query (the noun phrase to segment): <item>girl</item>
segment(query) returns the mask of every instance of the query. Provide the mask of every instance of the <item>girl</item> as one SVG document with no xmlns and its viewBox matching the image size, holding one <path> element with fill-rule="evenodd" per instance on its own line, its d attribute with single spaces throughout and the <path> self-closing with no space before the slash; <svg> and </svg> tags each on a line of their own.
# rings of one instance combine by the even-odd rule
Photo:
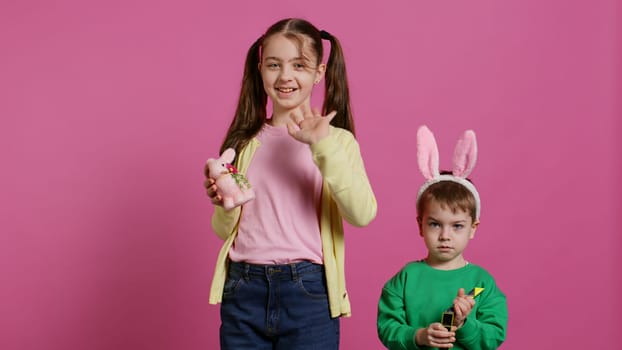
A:
<svg viewBox="0 0 622 350">
<path fill-rule="evenodd" d="M 339 316 L 350 316 L 350 306 L 344 277 L 344 243 L 342 218 L 354 226 L 365 226 L 375 217 L 377 206 L 355 138 L 343 54 L 337 38 L 302 19 L 284 19 L 274 24 L 250 47 L 247 56 L 239 101 L 235 115 L 221 148 L 221 152 L 230 147 L 237 151 L 236 167 L 247 176 L 255 191 L 256 199 L 240 207 L 225 211 L 213 179 L 207 174 L 206 186 L 208 195 L 216 206 L 212 220 L 212 226 L 217 235 L 225 241 L 218 258 L 210 294 L 210 304 L 222 302 L 220 340 L 222 349 L 337 349 L 339 344 Z M 321 113 L 309 105 L 313 87 L 325 78 L 325 99 Z M 330 41 L 331 49 L 327 64 L 322 63 L 323 52 L 322 39 Z M 272 104 L 273 114 L 268 118 L 266 108 L 268 97 Z"/>
</svg>

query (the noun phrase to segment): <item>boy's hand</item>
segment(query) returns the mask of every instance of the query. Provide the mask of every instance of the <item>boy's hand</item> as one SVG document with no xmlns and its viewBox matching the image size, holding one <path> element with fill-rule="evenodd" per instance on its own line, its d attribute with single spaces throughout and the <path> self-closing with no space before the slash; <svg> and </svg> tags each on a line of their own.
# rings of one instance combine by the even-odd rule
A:
<svg viewBox="0 0 622 350">
<path fill-rule="evenodd" d="M 416 331 L 414 339 L 415 343 L 420 346 L 424 346 L 440 348 L 452 348 L 455 341 L 456 341 L 454 332 L 455 328 L 453 326 L 451 332 L 446 329 L 441 323 L 432 323 L 426 328 L 421 328 Z"/>
<path fill-rule="evenodd" d="M 465 290 L 461 287 L 458 292 L 457 296 L 454 300 L 454 307 L 455 315 L 454 324 L 458 329 L 463 325 L 468 315 L 471 311 L 475 304 L 475 301 L 473 297 L 465 294 Z"/>
</svg>

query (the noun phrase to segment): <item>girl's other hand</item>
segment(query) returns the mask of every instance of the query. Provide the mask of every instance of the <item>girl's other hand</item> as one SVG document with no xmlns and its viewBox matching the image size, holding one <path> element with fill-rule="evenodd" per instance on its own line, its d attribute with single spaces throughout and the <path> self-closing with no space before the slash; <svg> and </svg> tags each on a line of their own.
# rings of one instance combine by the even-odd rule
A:
<svg viewBox="0 0 622 350">
<path fill-rule="evenodd" d="M 209 173 L 207 169 L 205 169 L 205 171 L 206 179 L 204 183 L 204 187 L 206 188 L 206 192 L 211 201 L 214 205 L 222 206 L 223 204 L 222 198 L 217 192 L 218 187 L 216 186 L 215 181 L 215 180 L 209 177 Z"/>
<path fill-rule="evenodd" d="M 329 134 L 329 125 L 331 121 L 337 113 L 334 111 L 325 116 L 322 116 L 318 109 L 314 108 L 312 111 L 308 106 L 293 111 L 290 115 L 290 120 L 287 124 L 289 134 L 297 140 L 304 143 L 311 145 L 321 140 Z"/>
</svg>

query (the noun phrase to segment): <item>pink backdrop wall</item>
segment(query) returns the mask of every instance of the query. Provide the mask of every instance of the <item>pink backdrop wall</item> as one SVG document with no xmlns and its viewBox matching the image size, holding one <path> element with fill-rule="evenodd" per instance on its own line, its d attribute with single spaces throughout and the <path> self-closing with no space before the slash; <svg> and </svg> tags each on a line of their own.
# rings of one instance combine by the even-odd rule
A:
<svg viewBox="0 0 622 350">
<path fill-rule="evenodd" d="M 0 9 L 0 348 L 9 350 L 60 349 L 218 349 L 219 307 L 207 305 L 208 289 L 219 244 L 208 223 L 213 210 L 202 190 L 202 169 L 205 159 L 216 153 L 235 106 L 246 49 L 271 23 L 285 16 L 303 16 L 342 39 L 348 65 L 358 136 L 380 208 L 376 220 L 364 229 L 347 228 L 347 272 L 354 317 L 342 321 L 342 349 L 381 349 L 375 330 L 376 304 L 382 284 L 407 261 L 422 258 L 425 252 L 414 222 L 414 196 L 421 178 L 415 167 L 413 134 L 419 124 L 428 123 L 439 139 L 442 165 L 447 167 L 455 139 L 462 130 L 472 127 L 478 134 L 481 155 L 473 177 L 483 197 L 482 223 L 466 254 L 469 260 L 489 268 L 508 297 L 510 316 L 506 349 L 585 348 L 613 347 L 621 324 L 619 230 L 621 156 L 621 8 L 616 1 L 575 2 L 546 0 L 486 1 L 301 2 L 279 1 L 244 2 L 166 1 L 2 1 Z"/>
</svg>

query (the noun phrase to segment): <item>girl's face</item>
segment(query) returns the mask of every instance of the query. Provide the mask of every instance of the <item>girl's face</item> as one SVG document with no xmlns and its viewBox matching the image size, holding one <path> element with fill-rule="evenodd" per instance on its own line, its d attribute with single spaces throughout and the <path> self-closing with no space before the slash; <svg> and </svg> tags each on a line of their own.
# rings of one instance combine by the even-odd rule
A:
<svg viewBox="0 0 622 350">
<path fill-rule="evenodd" d="M 260 65 L 260 69 L 264 88 L 273 105 L 274 115 L 290 112 L 304 104 L 310 104 L 310 98 L 313 86 L 323 78 L 325 68 L 324 64 L 317 64 L 316 56 L 307 43 L 303 44 L 304 49 L 300 50 L 297 42 L 281 34 L 276 34 L 269 37 L 264 43 Z"/>
<path fill-rule="evenodd" d="M 458 210 L 454 213 L 451 209 L 442 207 L 438 202 L 431 200 L 424 206 L 422 217 L 418 219 L 419 223 L 420 234 L 424 239 L 428 252 L 427 263 L 434 268 L 445 270 L 450 270 L 462 267 L 466 264 L 463 253 L 470 239 L 474 237 L 478 222 L 473 223 L 471 216 L 467 212 Z"/>
</svg>

